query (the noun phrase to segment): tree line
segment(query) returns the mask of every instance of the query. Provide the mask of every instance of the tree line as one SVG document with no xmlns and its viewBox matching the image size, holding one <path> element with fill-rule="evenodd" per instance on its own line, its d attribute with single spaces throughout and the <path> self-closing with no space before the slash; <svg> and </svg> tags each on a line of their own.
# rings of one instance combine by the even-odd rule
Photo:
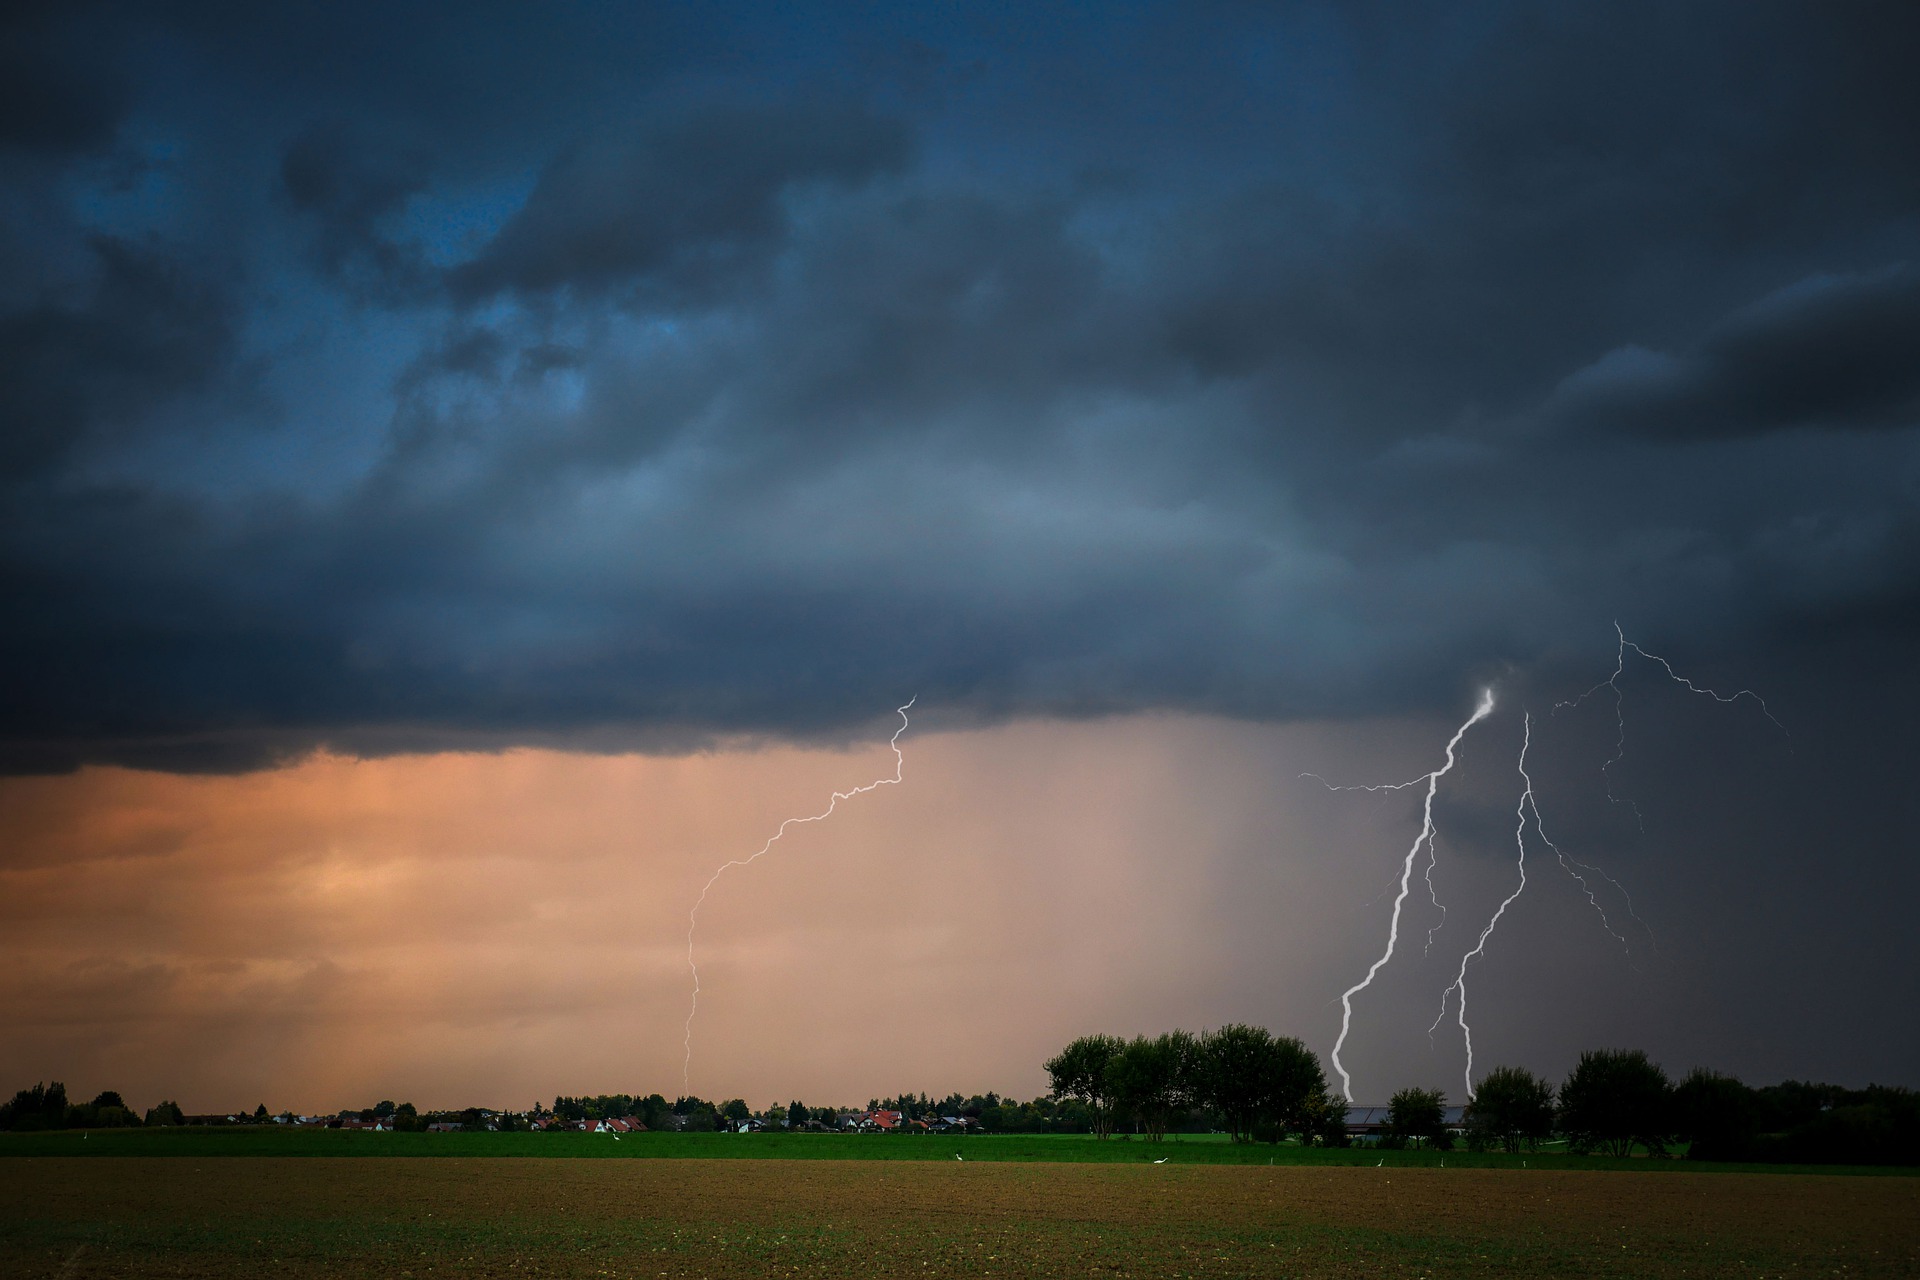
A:
<svg viewBox="0 0 1920 1280">
<path fill-rule="evenodd" d="M 180 1123 L 181 1111 L 175 1103 L 163 1101 L 142 1116 L 129 1108 L 118 1091 L 104 1090 L 88 1103 L 70 1102 L 63 1083 L 57 1081 L 49 1085 L 38 1083 L 30 1089 L 20 1089 L 11 1101 L 0 1103 L 0 1130 L 21 1131 L 64 1129 L 137 1127 L 143 1124 Z"/>
<path fill-rule="evenodd" d="M 1522 1067 L 1498 1066 L 1485 1075 L 1454 1125 L 1447 1123 L 1447 1097 L 1440 1089 L 1405 1088 L 1392 1095 L 1380 1142 L 1387 1147 L 1428 1146 L 1449 1150 L 1460 1139 L 1471 1149 L 1516 1152 L 1558 1139 L 1576 1153 L 1664 1155 L 1681 1143 L 1695 1159 L 1815 1163 L 1912 1163 L 1920 1149 L 1920 1095 L 1907 1088 L 1872 1086 L 1862 1090 L 1795 1082 L 1757 1088 L 1701 1067 L 1676 1084 L 1641 1050 L 1594 1050 L 1583 1053 L 1565 1081 L 1556 1086 Z M 1104 1137 L 1126 1124 L 1155 1141 L 1171 1129 L 1225 1131 L 1237 1142 L 1296 1140 L 1304 1144 L 1347 1145 L 1347 1104 L 1329 1089 L 1318 1058 L 1297 1039 L 1276 1036 L 1262 1028 L 1236 1024 L 1198 1035 L 1179 1030 L 1152 1037 L 1081 1036 L 1045 1063 L 1056 1098 L 1076 1100 L 1087 1110 L 1090 1131 Z"/>
<path fill-rule="evenodd" d="M 1628 1155 L 1637 1147 L 1662 1155 L 1672 1143 L 1686 1143 L 1691 1159 L 1807 1163 L 1912 1163 L 1920 1149 L 1920 1097 L 1912 1089 L 1871 1085 L 1861 1090 L 1795 1081 L 1755 1088 L 1729 1075 L 1698 1067 L 1676 1084 L 1641 1050 L 1597 1050 L 1584 1053 L 1559 1090 L 1516 1067 L 1489 1072 L 1467 1109 L 1469 1132 L 1514 1150 L 1520 1141 L 1536 1142 L 1551 1130 L 1565 1138 L 1573 1150 Z"/>
<path fill-rule="evenodd" d="M 1641 1050 L 1596 1050 L 1585 1053 L 1558 1086 L 1521 1067 L 1497 1066 L 1482 1079 L 1456 1125 L 1447 1124 L 1445 1092 L 1411 1087 L 1393 1094 L 1381 1140 L 1385 1145 L 1520 1151 L 1559 1139 L 1575 1152 L 1664 1154 L 1679 1143 L 1696 1159 L 1809 1163 L 1912 1163 L 1920 1149 L 1920 1095 L 1907 1088 L 1871 1086 L 1861 1090 L 1797 1081 L 1755 1088 L 1731 1076 L 1698 1067 L 1676 1084 Z M 1081 1036 L 1045 1063 L 1052 1091 L 1025 1103 L 993 1093 L 935 1098 L 920 1092 L 868 1100 L 867 1111 L 897 1111 L 907 1121 L 962 1117 L 985 1133 L 1090 1133 L 1106 1138 L 1127 1127 L 1156 1142 L 1169 1132 L 1228 1132 L 1236 1142 L 1292 1140 L 1335 1147 L 1349 1142 L 1346 1102 L 1328 1088 L 1319 1059 L 1300 1042 L 1251 1025 L 1233 1024 L 1200 1035 L 1176 1030 L 1154 1037 Z M 657 1094 L 560 1096 L 523 1114 L 468 1109 L 420 1113 L 411 1103 L 387 1101 L 339 1116 L 388 1120 L 397 1131 L 419 1131 L 436 1122 L 471 1128 L 524 1129 L 544 1114 L 578 1122 L 634 1116 L 651 1130 L 716 1131 L 748 1119 L 790 1130 L 835 1128 L 848 1109 L 791 1102 L 756 1111 L 740 1098 L 719 1102 Z M 20 1090 L 0 1107 L 0 1131 L 181 1125 L 187 1118 L 172 1100 L 138 1112 L 112 1089 L 76 1103 L 58 1081 Z M 263 1103 L 243 1119 L 266 1124 L 272 1119 Z"/>
</svg>

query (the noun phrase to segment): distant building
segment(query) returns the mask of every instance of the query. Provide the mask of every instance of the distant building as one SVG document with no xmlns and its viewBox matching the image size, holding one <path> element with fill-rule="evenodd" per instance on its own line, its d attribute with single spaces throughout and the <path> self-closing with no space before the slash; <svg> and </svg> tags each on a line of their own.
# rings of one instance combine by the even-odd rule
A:
<svg viewBox="0 0 1920 1280">
<path fill-rule="evenodd" d="M 1345 1127 L 1350 1138 L 1363 1142 L 1376 1142 L 1390 1132 L 1390 1108 L 1386 1106 L 1357 1106 L 1347 1108 Z M 1462 1133 L 1465 1127 L 1464 1106 L 1448 1106 L 1443 1109 L 1442 1126 L 1448 1133 Z"/>
</svg>

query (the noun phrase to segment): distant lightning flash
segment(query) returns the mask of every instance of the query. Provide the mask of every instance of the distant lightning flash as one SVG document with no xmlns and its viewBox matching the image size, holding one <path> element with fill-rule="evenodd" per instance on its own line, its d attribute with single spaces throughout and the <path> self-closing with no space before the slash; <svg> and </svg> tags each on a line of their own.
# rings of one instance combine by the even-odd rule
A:
<svg viewBox="0 0 1920 1280">
<path fill-rule="evenodd" d="M 790 827 L 823 821 L 834 813 L 839 803 L 873 791 L 883 786 L 899 784 L 903 780 L 904 758 L 897 741 L 909 726 L 907 711 L 913 707 L 917 697 L 895 709 L 902 722 L 892 735 L 889 746 L 896 758 L 895 774 L 846 791 L 833 791 L 828 807 L 815 815 L 784 819 L 774 834 L 756 851 L 748 857 L 730 860 L 722 864 L 705 883 L 690 911 L 687 939 L 687 959 L 693 983 L 689 1013 L 685 1026 L 685 1055 L 683 1063 L 683 1094 L 689 1085 L 691 1055 L 691 1032 L 701 988 L 694 953 L 694 938 L 699 910 L 714 884 L 730 869 L 748 866 L 770 851 Z"/>
<path fill-rule="evenodd" d="M 1405 789 L 1426 782 L 1422 828 L 1405 856 L 1390 920 L 1389 936 L 1383 954 L 1374 961 L 1361 981 L 1341 994 L 1342 1026 L 1330 1057 L 1342 1080 L 1343 1093 L 1350 1104 L 1353 1100 L 1350 1075 L 1343 1065 L 1340 1053 L 1350 1031 L 1353 996 L 1368 987 L 1380 969 L 1390 961 L 1396 948 L 1403 905 L 1408 894 L 1415 863 L 1423 846 L 1431 852 L 1435 831 L 1433 809 L 1440 779 L 1454 768 L 1457 746 L 1471 727 L 1491 714 L 1495 706 L 1492 689 L 1485 689 L 1473 714 L 1455 732 L 1446 745 L 1444 766 L 1407 783 L 1351 787 L 1335 787 L 1320 780 L 1332 789 L 1377 791 Z"/>
</svg>

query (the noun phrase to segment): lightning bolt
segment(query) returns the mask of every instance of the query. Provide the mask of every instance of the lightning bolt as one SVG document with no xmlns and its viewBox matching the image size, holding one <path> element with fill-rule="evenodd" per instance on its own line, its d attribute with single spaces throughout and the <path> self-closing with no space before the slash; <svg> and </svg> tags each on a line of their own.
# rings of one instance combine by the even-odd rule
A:
<svg viewBox="0 0 1920 1280">
<path fill-rule="evenodd" d="M 685 1026 L 685 1056 L 683 1062 L 683 1094 L 687 1091 L 690 1074 L 691 1050 L 691 1030 L 696 1014 L 701 987 L 695 957 L 694 942 L 698 913 L 711 889 L 727 871 L 748 866 L 770 851 L 791 827 L 823 821 L 834 813 L 839 803 L 890 785 L 897 785 L 903 780 L 904 756 L 897 743 L 909 726 L 907 711 L 913 707 L 917 697 L 895 709 L 902 722 L 888 743 L 897 761 L 893 775 L 846 791 L 834 791 L 825 809 L 816 814 L 786 819 L 758 850 L 747 857 L 729 860 L 716 869 L 704 885 L 690 910 L 687 938 L 687 961 L 692 978 L 691 1003 Z"/>
<path fill-rule="evenodd" d="M 1616 725 L 1616 741 L 1614 753 L 1602 766 L 1607 796 L 1611 802 L 1625 805 L 1632 809 L 1643 833 L 1645 821 L 1635 801 L 1614 795 L 1611 769 L 1623 760 L 1626 749 L 1623 696 L 1618 682 L 1624 673 L 1626 653 L 1629 649 L 1642 658 L 1659 665 L 1671 681 L 1695 694 L 1708 697 L 1721 704 L 1731 704 L 1750 698 L 1760 709 L 1763 715 L 1791 741 L 1791 734 L 1773 714 L 1762 697 L 1750 689 L 1741 689 L 1730 695 L 1723 695 L 1678 673 L 1666 658 L 1649 652 L 1626 637 L 1617 619 L 1614 623 L 1617 640 L 1616 665 L 1609 677 L 1575 698 L 1556 703 L 1554 710 L 1577 707 L 1604 688 L 1612 694 Z"/>
<path fill-rule="evenodd" d="M 1484 958 L 1486 946 L 1506 910 L 1526 890 L 1526 830 L 1529 819 L 1541 842 L 1553 852 L 1563 869 L 1578 882 L 1606 932 L 1625 948 L 1629 941 L 1612 923 L 1586 875 L 1596 876 L 1620 894 L 1629 916 L 1645 931 L 1657 950 L 1651 930 L 1635 911 L 1630 895 L 1620 883 L 1595 866 L 1570 857 L 1546 834 L 1526 762 L 1531 743 L 1531 713 L 1524 717 L 1524 736 L 1517 767 L 1524 787 L 1517 805 L 1515 834 L 1519 883 L 1490 917 L 1474 948 L 1463 955 L 1454 982 L 1442 993 L 1439 1012 L 1429 1029 L 1430 1037 L 1444 1019 L 1451 998 L 1456 999 L 1456 1020 L 1462 1031 L 1466 1055 L 1465 1082 L 1469 1098 L 1473 1095 L 1473 1041 L 1467 1014 L 1467 971 L 1473 960 Z M 1668 678 L 1688 690 L 1727 705 L 1750 697 L 1770 722 L 1787 735 L 1787 731 L 1758 694 L 1746 688 L 1727 696 L 1695 683 L 1678 673 L 1666 658 L 1649 652 L 1626 637 L 1616 621 L 1616 667 L 1608 678 L 1574 699 L 1555 704 L 1555 710 L 1578 705 L 1604 688 L 1612 692 L 1616 719 L 1615 753 L 1602 768 L 1610 801 L 1629 804 L 1640 819 L 1638 804 L 1613 795 L 1609 770 L 1626 754 L 1623 697 L 1619 684 L 1628 650 L 1660 666 Z"/>
<path fill-rule="evenodd" d="M 1441 920 L 1428 930 L 1423 954 L 1430 954 L 1435 936 L 1443 927 L 1446 921 L 1447 907 L 1439 900 L 1433 878 L 1433 874 L 1437 860 L 1437 832 L 1434 839 L 1429 839 L 1427 846 L 1428 855 L 1424 876 L 1431 902 L 1441 913 Z"/>
<path fill-rule="evenodd" d="M 1427 848 L 1431 858 L 1434 833 L 1433 807 L 1440 779 L 1454 768 L 1458 745 L 1470 729 L 1494 710 L 1492 689 L 1483 689 L 1480 701 L 1472 715 L 1454 732 L 1445 749 L 1445 761 L 1441 768 L 1405 783 L 1336 788 L 1316 775 L 1309 775 L 1336 790 L 1393 791 L 1426 784 L 1422 828 L 1405 856 L 1390 919 L 1389 935 L 1384 951 L 1372 964 L 1363 979 L 1342 994 L 1342 1027 L 1331 1054 L 1331 1060 L 1342 1081 L 1343 1093 L 1350 1104 L 1353 1099 L 1350 1075 L 1341 1061 L 1341 1049 L 1350 1032 L 1353 996 L 1368 987 L 1380 969 L 1391 960 L 1397 944 L 1402 909 L 1409 892 L 1414 865 L 1422 848 Z"/>
<path fill-rule="evenodd" d="M 1473 1094 L 1473 1047 L 1471 1029 L 1467 1019 L 1467 970 L 1470 962 L 1484 955 L 1486 945 L 1506 910 L 1525 890 L 1527 883 L 1525 830 L 1530 811 L 1538 829 L 1538 815 L 1534 803 L 1532 781 L 1526 769 L 1526 758 L 1531 742 L 1531 714 L 1526 712 L 1524 719 L 1524 736 L 1517 767 L 1525 787 L 1516 808 L 1515 834 L 1519 884 L 1500 904 L 1487 923 L 1474 948 L 1462 957 L 1456 979 L 1442 994 L 1440 1011 L 1429 1030 L 1430 1037 L 1446 1015 L 1449 996 L 1457 994 L 1457 1019 L 1463 1033 L 1466 1052 L 1465 1082 L 1469 1101 Z"/>
<path fill-rule="evenodd" d="M 1625 734 L 1623 694 L 1617 683 L 1624 672 L 1627 641 L 1617 619 L 1614 623 L 1617 638 L 1616 665 L 1609 677 L 1573 699 L 1557 702 L 1553 709 L 1555 713 L 1562 709 L 1576 708 L 1604 688 L 1611 692 L 1616 723 L 1616 741 L 1614 753 L 1602 766 L 1603 785 L 1609 802 L 1618 805 L 1625 804 L 1634 814 L 1637 825 L 1644 834 L 1644 818 L 1635 801 L 1615 795 L 1612 785 L 1611 769 L 1625 757 Z"/>
<path fill-rule="evenodd" d="M 1625 670 L 1627 651 L 1659 666 L 1670 680 L 1697 695 L 1708 697 L 1720 704 L 1733 704 L 1745 699 L 1753 700 L 1763 715 L 1791 741 L 1791 735 L 1758 693 L 1744 688 L 1726 696 L 1681 675 L 1665 657 L 1650 652 L 1625 636 L 1623 628 L 1616 619 L 1616 666 L 1608 678 L 1572 699 L 1556 703 L 1553 711 L 1577 707 L 1604 689 L 1611 693 L 1616 724 L 1615 750 L 1601 768 L 1607 800 L 1631 808 L 1640 831 L 1645 832 L 1644 817 L 1636 801 L 1615 795 L 1611 770 L 1624 759 L 1626 748 L 1624 697 L 1619 682 Z M 1606 882 L 1622 898 L 1628 916 L 1642 929 L 1657 952 L 1657 941 L 1644 920 L 1639 917 L 1624 886 L 1597 867 L 1572 858 L 1555 848 L 1562 867 L 1578 882 L 1609 934 L 1626 947 L 1627 939 L 1612 926 L 1598 898 L 1582 871 Z"/>
</svg>

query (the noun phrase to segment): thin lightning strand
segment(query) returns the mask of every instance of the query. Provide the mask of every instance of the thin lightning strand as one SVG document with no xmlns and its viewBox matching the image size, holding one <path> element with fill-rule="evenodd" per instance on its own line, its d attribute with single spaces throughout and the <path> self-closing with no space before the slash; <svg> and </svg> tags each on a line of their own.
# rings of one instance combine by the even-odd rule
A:
<svg viewBox="0 0 1920 1280">
<path fill-rule="evenodd" d="M 1626 805 L 1633 813 L 1639 830 L 1645 832 L 1644 815 L 1632 798 L 1622 798 L 1614 795 L 1611 770 L 1625 755 L 1625 733 L 1623 695 L 1618 682 L 1624 671 L 1626 642 L 1622 628 L 1616 619 L 1614 624 L 1617 638 L 1616 667 L 1607 680 L 1595 686 L 1571 701 L 1556 704 L 1555 711 L 1564 706 L 1577 706 L 1604 686 L 1611 692 L 1616 722 L 1616 742 L 1614 754 L 1602 765 L 1603 787 L 1610 803 Z"/>
<path fill-rule="evenodd" d="M 1691 680 L 1678 674 L 1664 657 L 1650 653 L 1634 642 L 1625 640 L 1622 633 L 1622 642 L 1642 657 L 1661 665 L 1670 679 L 1680 684 L 1691 692 L 1710 697 L 1719 703 L 1734 703 L 1743 698 L 1750 698 L 1759 706 L 1764 716 L 1791 739 L 1788 730 L 1771 712 L 1763 698 L 1752 690 L 1743 688 L 1730 695 L 1722 695 L 1710 688 L 1695 685 Z"/>
<path fill-rule="evenodd" d="M 1626 651 L 1630 649 L 1639 656 L 1660 666 L 1671 681 L 1696 694 L 1709 697 L 1722 704 L 1731 704 L 1746 698 L 1756 703 L 1765 717 L 1791 741 L 1790 733 L 1771 711 L 1762 697 L 1750 689 L 1740 689 L 1730 695 L 1723 695 L 1713 689 L 1699 685 L 1678 673 L 1666 658 L 1649 652 L 1626 637 L 1617 619 L 1614 624 L 1617 639 L 1616 665 L 1609 677 L 1575 698 L 1557 703 L 1554 710 L 1577 707 L 1604 688 L 1611 692 L 1616 722 L 1616 741 L 1614 753 L 1601 767 L 1607 796 L 1612 803 L 1625 805 L 1632 810 L 1640 829 L 1644 832 L 1644 818 L 1635 800 L 1615 796 L 1611 771 L 1624 757 L 1626 746 L 1623 695 L 1618 682 L 1624 673 Z"/>
<path fill-rule="evenodd" d="M 1430 838 L 1427 843 L 1428 856 L 1424 876 L 1431 902 L 1441 913 L 1441 920 L 1428 930 L 1423 954 L 1430 954 L 1434 939 L 1446 922 L 1447 908 L 1438 897 L 1433 875 L 1437 859 L 1437 832 L 1434 838 Z"/>
<path fill-rule="evenodd" d="M 1658 952 L 1657 940 L 1650 927 L 1636 912 L 1630 896 L 1622 884 L 1600 868 L 1573 858 L 1551 842 L 1541 829 L 1541 838 L 1554 852 L 1561 866 L 1577 882 L 1602 923 L 1603 929 L 1631 954 L 1631 944 L 1628 938 L 1613 927 L 1604 907 L 1582 872 L 1592 874 L 1612 887 L 1622 898 L 1629 916 L 1647 935 L 1648 943 Z M 1537 809 L 1535 813 L 1536 829 L 1540 830 Z"/>
<path fill-rule="evenodd" d="M 1447 744 L 1444 766 L 1410 783 L 1335 789 L 1352 789 L 1372 791 L 1404 789 L 1424 780 L 1427 786 L 1423 809 L 1423 824 L 1420 832 L 1406 854 L 1391 915 L 1389 935 L 1385 950 L 1373 963 L 1362 980 L 1342 994 L 1342 1027 L 1331 1054 L 1332 1063 L 1342 1078 L 1344 1098 L 1351 1104 L 1353 1098 L 1350 1075 L 1342 1063 L 1340 1052 L 1350 1031 L 1353 995 L 1368 987 L 1377 973 L 1391 959 L 1397 944 L 1402 907 L 1409 891 L 1414 864 L 1423 846 L 1429 846 L 1434 834 L 1433 806 L 1440 779 L 1454 767 L 1458 745 L 1470 728 L 1493 712 L 1494 700 L 1491 689 L 1486 689 L 1472 716 L 1457 729 Z"/>
<path fill-rule="evenodd" d="M 839 803 L 873 791 L 883 786 L 899 784 L 903 779 L 904 757 L 897 743 L 908 727 L 907 713 L 918 697 L 895 709 L 903 722 L 890 739 L 889 746 L 896 758 L 895 774 L 846 791 L 834 791 L 827 807 L 815 815 L 785 819 L 774 834 L 756 851 L 748 857 L 730 860 L 721 865 L 703 886 L 690 911 L 687 939 L 687 959 L 693 983 L 690 1007 L 685 1026 L 685 1056 L 683 1062 L 683 1094 L 689 1085 L 691 1054 L 691 1030 L 697 1011 L 700 982 L 694 954 L 694 941 L 698 912 L 711 888 L 730 869 L 748 866 L 770 851 L 790 827 L 823 821 L 834 813 Z"/>
<path fill-rule="evenodd" d="M 1456 979 L 1442 995 L 1440 1011 L 1429 1030 L 1430 1036 L 1445 1017 L 1449 995 L 1458 993 L 1457 1019 L 1463 1033 L 1466 1055 L 1465 1080 L 1468 1099 L 1473 1097 L 1473 1046 L 1471 1029 L 1467 1019 L 1467 969 L 1470 962 L 1483 956 L 1488 941 L 1507 909 L 1524 891 L 1527 886 L 1525 829 L 1529 812 L 1533 804 L 1532 782 L 1526 768 L 1526 759 L 1531 739 L 1531 714 L 1524 716 L 1524 734 L 1518 764 L 1524 787 L 1516 812 L 1515 834 L 1519 884 L 1494 912 L 1473 949 L 1462 957 Z M 1537 826 L 1537 811 L 1534 815 Z"/>
<path fill-rule="evenodd" d="M 1625 658 L 1629 648 L 1640 657 L 1659 665 L 1670 680 L 1695 694 L 1708 697 L 1723 705 L 1751 698 L 1765 717 L 1791 741 L 1791 735 L 1758 693 L 1744 688 L 1728 695 L 1698 684 L 1677 672 L 1670 661 L 1625 638 L 1623 629 L 1616 619 L 1616 665 L 1609 677 L 1573 699 L 1556 703 L 1554 710 L 1577 707 L 1604 688 L 1611 692 L 1616 724 L 1615 752 L 1601 767 L 1607 800 L 1631 808 L 1641 832 L 1645 831 L 1644 817 L 1636 801 L 1614 794 L 1612 769 L 1623 760 L 1626 749 L 1623 693 L 1618 684 L 1625 670 Z M 1657 953 L 1658 946 L 1651 929 L 1635 910 L 1629 893 L 1619 882 L 1595 866 L 1573 859 L 1556 848 L 1555 852 L 1563 868 L 1578 881 L 1609 934 L 1626 947 L 1627 939 L 1612 927 L 1594 891 L 1581 872 L 1587 872 L 1606 882 L 1620 895 L 1628 915 L 1645 933 Z"/>
</svg>

